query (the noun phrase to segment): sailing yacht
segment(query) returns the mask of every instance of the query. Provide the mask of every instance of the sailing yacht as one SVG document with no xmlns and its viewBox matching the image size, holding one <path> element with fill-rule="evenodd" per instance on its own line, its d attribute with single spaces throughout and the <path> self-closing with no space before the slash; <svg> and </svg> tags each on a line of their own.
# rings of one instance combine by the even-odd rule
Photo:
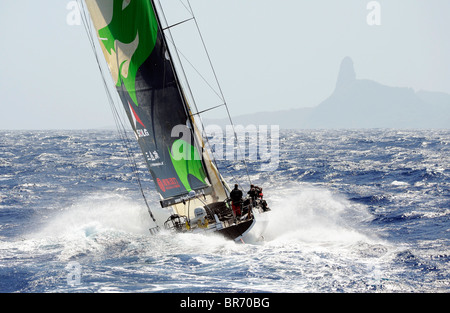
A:
<svg viewBox="0 0 450 313">
<path fill-rule="evenodd" d="M 192 112 L 186 93 L 180 82 L 179 69 L 176 68 L 172 55 L 178 51 L 171 51 L 166 33 L 170 26 L 163 27 L 160 16 L 161 5 L 157 11 L 154 0 L 79 0 L 85 25 L 111 102 L 114 98 L 108 85 L 112 84 L 137 140 L 156 189 L 160 196 L 160 203 L 163 208 L 168 208 L 172 213 L 164 224 L 165 228 L 178 232 L 207 233 L 217 233 L 233 240 L 241 240 L 254 226 L 257 221 L 265 212 L 264 200 L 244 198 L 240 204 L 242 214 L 238 215 L 233 212 L 230 196 L 230 188 L 220 173 L 194 118 L 199 112 Z M 156 222 L 150 208 L 147 204 L 151 218 Z M 105 69 L 100 64 L 106 64 Z"/>
</svg>

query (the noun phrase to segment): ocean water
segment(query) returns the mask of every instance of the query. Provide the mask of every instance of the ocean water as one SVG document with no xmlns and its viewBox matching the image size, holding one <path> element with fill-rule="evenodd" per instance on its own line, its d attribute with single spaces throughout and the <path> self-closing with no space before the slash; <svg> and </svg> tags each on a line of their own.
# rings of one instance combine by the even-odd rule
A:
<svg viewBox="0 0 450 313">
<path fill-rule="evenodd" d="M 280 161 L 276 172 L 260 172 L 258 162 L 248 163 L 251 180 L 262 187 L 272 210 L 264 241 L 256 240 L 238 244 L 216 236 L 173 234 L 164 231 L 153 237 L 147 229 L 153 226 L 129 166 L 124 149 L 114 131 L 0 131 L 0 292 L 277 292 L 450 292 L 450 130 L 336 130 L 280 131 Z M 141 176 L 147 197 L 160 224 L 164 222 L 167 212 L 160 208 L 151 180 L 140 161 Z M 224 176 L 231 181 L 242 173 L 242 166 L 231 167 L 223 160 Z"/>
</svg>

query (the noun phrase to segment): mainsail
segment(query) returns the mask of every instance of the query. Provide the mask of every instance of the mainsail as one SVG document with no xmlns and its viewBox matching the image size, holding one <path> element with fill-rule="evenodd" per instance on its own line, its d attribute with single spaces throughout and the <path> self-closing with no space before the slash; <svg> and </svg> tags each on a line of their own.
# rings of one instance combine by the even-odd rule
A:
<svg viewBox="0 0 450 313">
<path fill-rule="evenodd" d="M 121 101 L 135 134 L 156 187 L 161 197 L 161 206 L 175 206 L 180 213 L 189 216 L 189 212 L 181 212 L 186 201 L 200 201 L 192 197 L 193 192 L 202 197 L 201 203 L 209 203 L 226 200 L 227 196 L 227 187 L 209 157 L 195 124 L 190 108 L 180 84 L 154 3 L 150 0 L 85 0 L 96 34 Z"/>
</svg>

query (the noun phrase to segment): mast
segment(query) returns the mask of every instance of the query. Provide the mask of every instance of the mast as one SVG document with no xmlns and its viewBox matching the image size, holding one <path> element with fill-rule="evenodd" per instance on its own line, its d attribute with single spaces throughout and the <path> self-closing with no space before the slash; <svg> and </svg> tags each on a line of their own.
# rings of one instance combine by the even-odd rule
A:
<svg viewBox="0 0 450 313">
<path fill-rule="evenodd" d="M 206 162 L 206 167 L 212 167 L 211 172 L 209 176 L 213 176 L 220 180 L 223 187 L 226 191 L 229 191 L 228 186 L 219 173 L 215 164 L 211 159 L 200 132 L 194 118 L 195 114 L 199 116 L 202 113 L 225 105 L 231 123 L 232 123 L 226 103 L 224 95 L 220 85 L 210 57 L 195 17 L 189 0 L 187 1 L 189 6 L 188 10 L 192 17 L 172 25 L 167 24 L 162 6 L 159 0 L 158 1 L 162 14 L 167 26 L 164 28 L 163 24 L 157 10 L 154 0 L 149 0 L 152 2 L 160 27 L 162 30 L 166 47 L 170 54 L 170 58 L 172 62 L 173 69 L 176 75 L 180 92 L 183 98 L 186 109 L 189 114 L 190 120 L 194 128 L 194 132 L 200 145 L 199 149 L 201 149 L 206 155 L 203 161 Z M 189 83 L 180 58 L 179 53 L 171 34 L 171 29 L 188 21 L 194 21 L 197 31 L 200 36 L 202 45 L 207 57 L 219 90 L 219 94 L 215 91 L 214 91 L 220 98 L 223 103 L 212 108 L 209 108 L 201 112 L 199 112 L 194 99 L 195 98 L 190 88 Z M 181 83 L 180 75 L 178 75 L 178 71 L 173 58 L 166 36 L 163 32 L 168 32 L 171 38 L 170 40 L 173 44 L 178 61 L 180 65 L 180 71 L 182 72 L 186 85 L 195 107 L 196 113 L 192 114 L 192 110 Z M 204 77 L 195 69 L 202 79 L 206 81 Z M 207 159 L 213 165 L 208 165 Z M 213 89 L 209 83 L 207 83 L 210 88 Z"/>
<path fill-rule="evenodd" d="M 214 203 L 218 200 L 225 200 L 228 196 L 227 192 L 229 192 L 228 187 L 212 161 L 210 155 L 209 155 L 202 138 L 201 133 L 198 129 L 193 116 L 192 111 L 185 95 L 177 69 L 173 61 L 173 57 L 167 41 L 166 35 L 164 33 L 165 30 L 170 31 L 171 26 L 169 25 L 164 29 L 154 0 L 148 0 L 151 2 L 162 36 L 164 44 L 167 50 L 172 68 L 183 103 L 186 113 L 189 118 L 189 123 L 191 126 L 190 130 L 197 148 L 203 154 L 202 161 L 206 171 L 206 173 L 212 186 L 212 190 L 211 190 L 213 201 Z M 176 49 L 174 53 L 178 54 Z M 178 23 L 177 24 L 183 23 L 185 21 Z M 160 7 L 162 11 L 161 4 Z"/>
<path fill-rule="evenodd" d="M 164 46 L 171 62 L 170 62 L 174 75 L 178 89 L 188 120 L 187 124 L 189 124 L 188 127 L 190 130 L 191 135 L 198 139 L 194 141 L 196 146 L 199 151 L 203 151 L 204 148 L 202 142 L 202 138 L 197 136 L 197 134 L 195 131 L 196 126 L 195 123 L 190 106 L 184 93 L 178 73 L 177 69 L 174 64 L 172 54 L 169 48 L 162 24 L 154 0 L 148 0 L 150 1 L 154 11 L 158 25 L 158 29 L 159 29 L 162 35 Z M 211 175 L 207 172 L 208 179 Z M 202 162 L 204 163 L 203 157 Z"/>
</svg>

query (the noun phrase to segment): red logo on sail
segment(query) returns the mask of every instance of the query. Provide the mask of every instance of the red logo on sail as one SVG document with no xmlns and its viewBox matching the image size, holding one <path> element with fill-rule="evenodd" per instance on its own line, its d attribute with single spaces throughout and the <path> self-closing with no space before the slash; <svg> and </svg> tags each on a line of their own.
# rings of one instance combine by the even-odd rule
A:
<svg viewBox="0 0 450 313">
<path fill-rule="evenodd" d="M 132 114 L 131 114 L 133 119 L 136 132 L 136 133 L 139 138 L 144 137 L 146 137 L 150 135 L 145 127 L 145 126 L 130 103 L 128 101 L 129 108 Z M 137 128 L 137 124 L 140 124 L 143 128 L 144 129 L 139 129 Z"/>
<path fill-rule="evenodd" d="M 165 187 L 161 180 L 158 178 L 157 177 L 157 182 L 160 189 L 164 192 L 166 191 Z"/>
<path fill-rule="evenodd" d="M 128 101 L 128 103 L 129 107 L 131 112 L 132 112 L 134 124 L 135 124 L 135 128 L 137 128 L 137 123 L 138 123 L 143 127 L 145 128 L 145 126 L 138 116 L 133 108 L 130 104 Z"/>
<path fill-rule="evenodd" d="M 175 178 L 170 178 L 162 179 L 157 178 L 157 183 L 160 189 L 164 192 L 167 190 L 178 188 L 180 188 L 180 185 L 177 179 Z"/>
</svg>

